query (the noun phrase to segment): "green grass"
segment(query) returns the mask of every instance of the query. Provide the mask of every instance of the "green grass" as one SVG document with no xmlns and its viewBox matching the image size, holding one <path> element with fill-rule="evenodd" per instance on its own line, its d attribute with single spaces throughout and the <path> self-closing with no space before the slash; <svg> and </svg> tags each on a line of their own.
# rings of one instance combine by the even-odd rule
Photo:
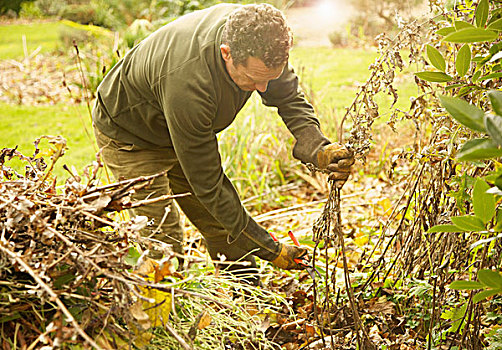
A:
<svg viewBox="0 0 502 350">
<path fill-rule="evenodd" d="M 0 36 L 1 40 L 0 47 L 0 59 L 15 59 L 24 58 L 23 35 L 26 37 L 26 47 L 28 55 L 30 54 L 40 46 L 41 48 L 41 52 L 50 52 L 57 48 L 59 44 L 59 32 L 61 25 L 59 22 L 40 22 L 40 23 L 9 25 L 0 26 Z"/>
<path fill-rule="evenodd" d="M 358 91 L 358 87 L 364 83 L 370 76 L 369 66 L 378 56 L 375 49 L 367 49 L 295 48 L 291 55 L 291 61 L 296 68 L 303 81 L 303 85 L 312 90 L 314 94 L 314 103 L 318 108 L 321 120 L 329 124 L 332 117 L 340 119 L 345 112 L 345 108 L 350 106 Z M 396 72 L 396 76 L 401 76 L 401 82 L 396 85 L 399 98 L 396 107 L 403 109 L 409 107 L 409 98 L 418 92 L 412 76 Z M 381 105 L 379 112 L 383 115 L 388 114 L 393 98 L 384 94 L 378 94 L 375 100 Z M 386 121 L 385 117 L 380 121 Z"/>
<path fill-rule="evenodd" d="M 17 146 L 19 151 L 27 156 L 31 156 L 35 150 L 33 142 L 42 135 L 62 135 L 67 141 L 67 152 L 56 164 L 54 174 L 59 177 L 68 177 L 67 173 L 63 170 L 62 165 L 74 166 L 80 172 L 84 166 L 95 160 L 95 153 L 93 143 L 86 134 L 85 129 L 92 133 L 89 117 L 85 105 L 75 106 L 58 105 L 50 106 L 21 106 L 4 103 L 0 103 L 0 114 L 2 139 L 1 148 L 13 148 Z M 44 141 L 39 145 L 42 151 L 48 148 L 49 144 Z M 10 162 L 7 164 L 17 166 L 19 162 Z"/>
</svg>

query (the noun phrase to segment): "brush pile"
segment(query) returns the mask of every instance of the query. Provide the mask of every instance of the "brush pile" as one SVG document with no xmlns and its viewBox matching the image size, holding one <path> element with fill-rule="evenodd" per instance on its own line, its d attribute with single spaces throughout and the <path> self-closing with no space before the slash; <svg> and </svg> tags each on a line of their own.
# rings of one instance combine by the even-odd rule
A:
<svg viewBox="0 0 502 350">
<path fill-rule="evenodd" d="M 141 308 L 136 312 L 138 300 L 144 300 L 140 289 L 147 284 L 144 278 L 130 271 L 131 265 L 127 264 L 130 241 L 137 242 L 144 240 L 138 233 L 146 224 L 146 220 L 139 222 L 137 218 L 119 223 L 109 218 L 111 214 L 142 204 L 130 202 L 130 194 L 139 187 L 146 186 L 157 175 L 98 186 L 97 173 L 101 166 L 99 160 L 85 169 L 82 177 L 65 167 L 71 175 L 61 188 L 56 189 L 56 180 L 52 174 L 53 165 L 65 152 L 66 142 L 63 138 L 46 136 L 35 141 L 35 151 L 33 156 L 25 156 L 15 149 L 1 149 L 0 157 L 0 348 L 9 349 L 12 345 L 27 349 L 46 347 L 47 349 L 73 343 L 82 344 L 86 347 L 117 347 L 117 340 L 134 340 L 130 332 L 136 326 L 140 329 L 145 315 Z M 45 163 L 38 146 L 42 138 L 50 142 L 50 164 Z M 10 161 L 25 164 L 24 175 L 6 165 Z M 166 245 L 154 249 L 169 249 Z"/>
</svg>

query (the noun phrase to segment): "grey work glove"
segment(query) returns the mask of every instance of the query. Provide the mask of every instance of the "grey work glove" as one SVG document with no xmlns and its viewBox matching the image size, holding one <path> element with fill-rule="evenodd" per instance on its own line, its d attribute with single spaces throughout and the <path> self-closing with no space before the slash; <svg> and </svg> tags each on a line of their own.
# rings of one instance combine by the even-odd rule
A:
<svg viewBox="0 0 502 350">
<path fill-rule="evenodd" d="M 351 168 L 355 161 L 353 153 L 344 146 L 338 143 L 332 143 L 321 148 L 317 154 L 317 159 L 318 167 L 323 170 L 327 170 L 329 173 L 329 178 L 335 181 L 336 187 L 341 188 L 348 178 L 350 174 Z"/>
</svg>

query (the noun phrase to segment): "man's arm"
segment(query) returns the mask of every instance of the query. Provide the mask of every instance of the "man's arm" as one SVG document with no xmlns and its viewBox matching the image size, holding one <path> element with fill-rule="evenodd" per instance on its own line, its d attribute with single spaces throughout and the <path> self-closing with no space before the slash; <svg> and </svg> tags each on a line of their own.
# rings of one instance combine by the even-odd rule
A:
<svg viewBox="0 0 502 350">
<path fill-rule="evenodd" d="M 293 150 L 293 156 L 305 163 L 309 163 L 313 164 L 317 167 L 330 172 L 330 178 L 337 181 L 337 185 L 341 187 L 348 177 L 350 173 L 350 167 L 354 162 L 352 154 L 343 146 L 337 143 L 331 143 L 323 134 L 320 129 L 319 123 L 312 105 L 306 100 L 304 95 L 299 88 L 298 79 L 291 66 L 287 65 L 279 78 L 270 82 L 265 93 L 261 93 L 263 103 L 268 106 L 273 106 L 278 108 L 278 112 L 288 128 L 292 133 L 296 140 Z"/>
<path fill-rule="evenodd" d="M 281 252 L 281 244 L 274 241 L 267 231 L 253 221 L 244 208 L 235 189 L 223 171 L 219 152 L 217 139 L 213 128 L 212 119 L 216 112 L 216 106 L 210 92 L 201 88 L 195 83 L 183 81 L 177 81 L 174 77 L 169 80 L 169 85 L 165 84 L 156 87 L 166 119 L 167 124 L 172 143 L 182 169 L 195 195 L 199 200 L 221 225 L 228 231 L 230 236 L 229 241 L 238 240 L 238 244 L 260 258 L 271 261 L 277 258 Z"/>
<path fill-rule="evenodd" d="M 306 100 L 304 95 L 299 88 L 298 78 L 294 72 L 292 67 L 288 64 L 279 78 L 270 82 L 266 91 L 261 94 L 264 105 L 278 107 L 278 112 L 288 128 L 296 139 L 296 143 L 293 150 L 293 155 L 298 159 L 305 163 L 311 163 L 317 165 L 317 152 L 324 146 L 330 144 L 330 141 L 321 133 L 319 121 L 316 116 L 312 105 Z"/>
</svg>

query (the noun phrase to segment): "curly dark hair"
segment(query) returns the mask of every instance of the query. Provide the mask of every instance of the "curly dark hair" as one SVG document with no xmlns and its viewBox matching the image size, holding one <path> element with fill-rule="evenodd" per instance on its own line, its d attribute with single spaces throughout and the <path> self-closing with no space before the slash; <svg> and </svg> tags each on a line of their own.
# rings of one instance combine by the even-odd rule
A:
<svg viewBox="0 0 502 350">
<path fill-rule="evenodd" d="M 222 43 L 229 46 L 232 58 L 236 65 L 240 64 L 245 65 L 249 57 L 253 57 L 261 59 L 268 68 L 275 68 L 284 65 L 287 61 L 289 57 L 289 51 L 292 45 L 292 34 L 284 16 L 281 11 L 268 4 L 253 4 L 243 6 L 230 14 L 223 31 L 222 39 Z"/>
</svg>

